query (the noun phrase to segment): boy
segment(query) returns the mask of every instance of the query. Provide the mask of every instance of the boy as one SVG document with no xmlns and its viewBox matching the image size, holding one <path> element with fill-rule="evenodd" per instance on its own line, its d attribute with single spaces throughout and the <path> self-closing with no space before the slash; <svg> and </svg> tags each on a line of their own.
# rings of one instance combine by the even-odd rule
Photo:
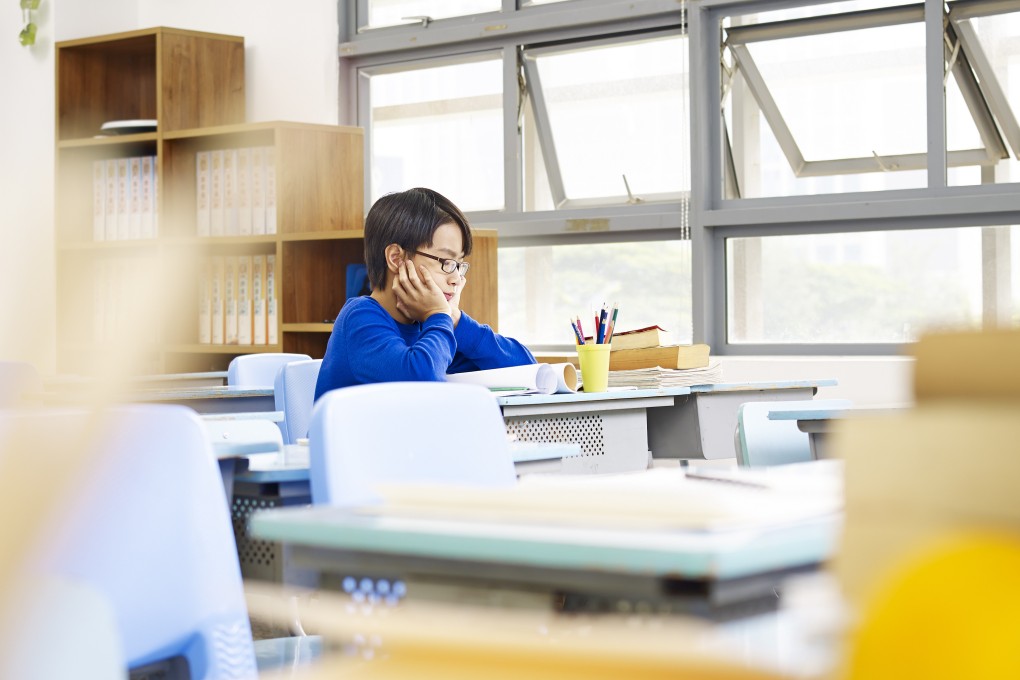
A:
<svg viewBox="0 0 1020 680">
<path fill-rule="evenodd" d="M 364 229 L 365 259 L 371 295 L 350 299 L 341 310 L 329 340 L 316 385 L 315 399 L 331 389 L 360 384 L 396 381 L 445 381 L 445 374 L 536 363 L 530 351 L 515 339 L 500 336 L 461 311 L 459 307 L 469 265 L 462 260 L 472 252 L 472 238 L 466 218 L 453 203 L 433 190 L 418 188 L 381 197 L 369 210 Z"/>
</svg>

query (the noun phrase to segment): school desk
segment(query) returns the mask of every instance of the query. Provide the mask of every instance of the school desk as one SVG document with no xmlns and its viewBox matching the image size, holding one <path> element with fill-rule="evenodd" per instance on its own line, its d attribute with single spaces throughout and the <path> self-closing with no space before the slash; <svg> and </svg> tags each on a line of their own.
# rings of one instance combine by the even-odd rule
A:
<svg viewBox="0 0 1020 680">
<path fill-rule="evenodd" d="M 615 611 L 622 603 L 664 611 L 724 617 L 759 606 L 775 606 L 777 585 L 789 574 L 811 569 L 833 555 L 837 543 L 840 520 L 838 499 L 804 495 L 796 513 L 779 519 L 761 512 L 733 525 L 684 527 L 655 518 L 619 522 L 588 515 L 581 521 L 557 515 L 540 521 L 513 513 L 465 512 L 460 506 L 423 512 L 414 505 L 391 512 L 333 507 L 305 507 L 256 512 L 250 520 L 250 533 L 258 539 L 281 542 L 290 548 L 294 562 L 326 575 L 379 577 L 407 581 L 409 596 L 415 594 L 410 584 L 419 582 L 428 594 L 445 585 L 454 599 L 485 591 L 517 593 L 535 603 L 587 611 Z M 678 469 L 677 484 L 699 484 L 699 492 L 733 498 L 733 480 L 684 481 Z M 817 480 L 820 493 L 832 487 L 828 475 L 796 479 L 797 485 Z M 762 497 L 762 504 L 781 496 Z"/>
<path fill-rule="evenodd" d="M 836 385 L 836 380 L 805 380 L 716 384 L 704 386 L 612 391 L 588 394 L 521 395 L 498 398 L 509 433 L 522 440 L 537 441 L 572 441 L 581 444 L 580 457 L 564 459 L 562 472 L 576 474 L 632 471 L 648 468 L 650 457 L 661 459 L 717 459 L 735 457 L 733 438 L 739 404 L 751 401 L 774 401 L 812 398 L 819 387 Z"/>
<path fill-rule="evenodd" d="M 795 420 L 799 430 L 808 434 L 812 455 L 817 461 L 829 457 L 829 441 L 833 421 L 850 416 L 889 414 L 909 407 L 905 405 L 899 405 L 882 408 L 868 407 L 858 408 L 854 407 L 846 408 L 807 408 L 791 410 L 769 412 L 768 420 Z"/>
</svg>

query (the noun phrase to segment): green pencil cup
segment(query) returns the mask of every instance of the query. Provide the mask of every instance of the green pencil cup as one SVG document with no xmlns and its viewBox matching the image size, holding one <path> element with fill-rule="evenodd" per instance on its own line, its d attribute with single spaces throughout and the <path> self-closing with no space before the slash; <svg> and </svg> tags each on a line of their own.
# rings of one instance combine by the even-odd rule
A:
<svg viewBox="0 0 1020 680">
<path fill-rule="evenodd" d="M 591 344 L 577 346 L 578 355 L 584 392 L 605 392 L 608 387 L 608 378 L 611 344 Z"/>
</svg>

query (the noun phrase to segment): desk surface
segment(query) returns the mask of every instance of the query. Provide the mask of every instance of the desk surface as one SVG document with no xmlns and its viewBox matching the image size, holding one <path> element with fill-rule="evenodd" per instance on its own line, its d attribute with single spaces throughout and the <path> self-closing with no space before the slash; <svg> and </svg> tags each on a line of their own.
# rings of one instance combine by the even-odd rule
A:
<svg viewBox="0 0 1020 680">
<path fill-rule="evenodd" d="M 686 387 L 676 387 L 652 389 L 617 389 L 604 392 L 588 393 L 580 392 L 545 395 L 539 394 L 496 397 L 501 406 L 552 404 L 584 402 L 601 402 L 615 400 L 625 400 L 688 395 L 767 390 L 775 390 L 825 387 L 837 385 L 837 381 L 833 379 L 768 381 L 758 382 L 724 383 Z"/>
</svg>

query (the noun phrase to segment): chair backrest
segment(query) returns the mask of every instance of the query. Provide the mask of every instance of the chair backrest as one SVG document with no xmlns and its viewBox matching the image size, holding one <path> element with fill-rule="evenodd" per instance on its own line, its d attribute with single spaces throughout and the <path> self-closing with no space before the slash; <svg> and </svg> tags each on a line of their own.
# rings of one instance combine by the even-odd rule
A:
<svg viewBox="0 0 1020 680">
<path fill-rule="evenodd" d="M 516 479 L 501 412 L 496 401 L 487 389 L 477 385 L 434 382 L 394 382 L 349 387 L 332 391 L 320 397 L 314 408 L 309 436 L 310 482 L 313 502 L 317 504 L 352 505 L 379 502 L 379 496 L 373 487 L 380 483 L 411 482 L 433 482 L 489 487 L 513 487 Z"/>
<path fill-rule="evenodd" d="M 31 363 L 16 361 L 0 361 L 0 408 L 7 408 L 21 405 L 27 393 L 42 391 L 42 380 L 36 368 Z"/>
<path fill-rule="evenodd" d="M 746 467 L 780 465 L 813 460 L 808 434 L 799 430 L 796 420 L 770 420 L 767 415 L 774 411 L 812 409 L 836 409 L 850 407 L 851 401 L 843 399 L 746 402 L 738 407 L 735 443 L 738 465 Z"/>
<path fill-rule="evenodd" d="M 13 451 L 13 455 L 30 453 L 43 460 L 71 442 L 84 447 L 89 464 L 41 536 L 39 549 L 29 562 L 34 571 L 90 585 L 112 604 L 127 668 L 169 669 L 167 676 L 209 680 L 254 676 L 255 658 L 232 527 L 220 474 L 203 426 L 197 415 L 185 406 L 143 405 L 115 408 L 101 414 L 78 411 L 38 411 L 0 414 L 0 435 L 15 428 L 31 433 L 31 451 Z M 190 676 L 173 675 L 186 663 Z"/>
<path fill-rule="evenodd" d="M 260 353 L 236 356 L 228 365 L 227 380 L 227 386 L 256 388 L 267 387 L 273 387 L 276 375 L 281 366 L 293 361 L 310 360 L 310 356 L 306 354 L 284 353 Z"/>
<path fill-rule="evenodd" d="M 308 360 L 286 363 L 277 373 L 274 385 L 275 409 L 284 413 L 284 419 L 280 424 L 284 444 L 295 444 L 298 439 L 307 437 L 313 409 L 316 384 L 322 360 Z"/>
</svg>

